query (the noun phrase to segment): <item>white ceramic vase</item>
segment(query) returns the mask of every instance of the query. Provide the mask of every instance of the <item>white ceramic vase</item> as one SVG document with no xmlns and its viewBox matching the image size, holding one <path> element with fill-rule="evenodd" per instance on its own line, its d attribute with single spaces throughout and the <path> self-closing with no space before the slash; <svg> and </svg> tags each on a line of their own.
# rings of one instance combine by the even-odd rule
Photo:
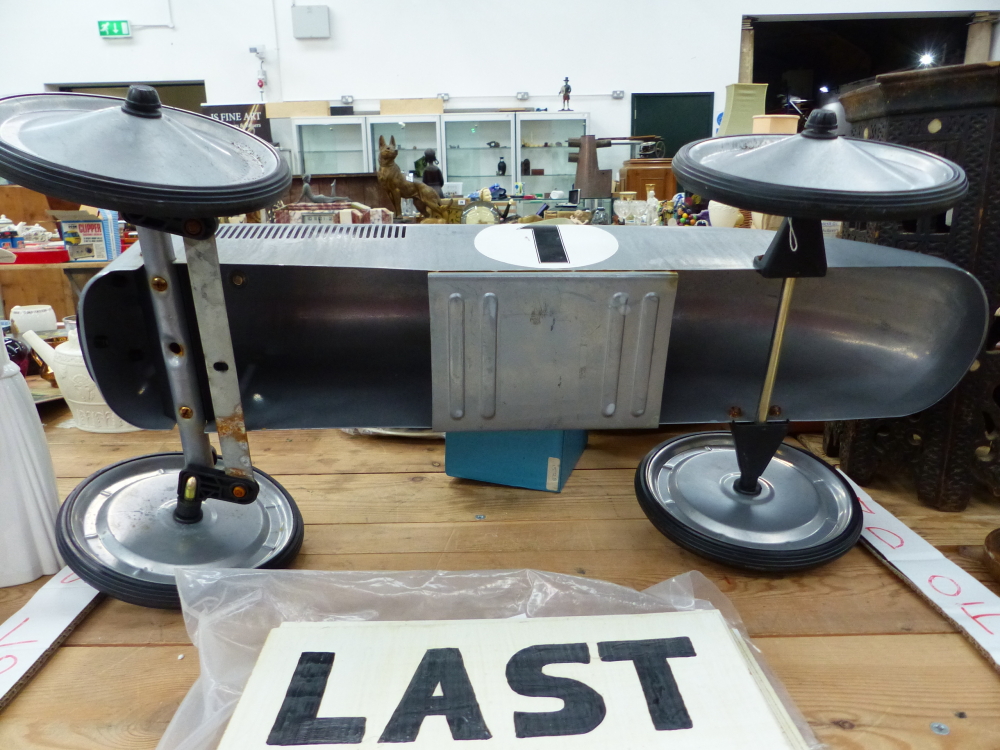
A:
<svg viewBox="0 0 1000 750">
<path fill-rule="evenodd" d="M 54 472 L 44 432 L 30 393 L 18 366 L 10 361 L 0 336 L 0 519 L 0 587 L 19 585 L 57 572 L 63 565 L 55 543 L 55 524 L 58 508 L 58 497 Z"/>
</svg>

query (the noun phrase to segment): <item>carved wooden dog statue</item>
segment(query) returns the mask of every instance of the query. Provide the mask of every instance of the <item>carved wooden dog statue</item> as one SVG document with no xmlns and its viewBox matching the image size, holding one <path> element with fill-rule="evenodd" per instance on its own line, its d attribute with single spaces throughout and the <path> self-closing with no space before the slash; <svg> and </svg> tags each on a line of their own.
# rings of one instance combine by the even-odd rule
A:
<svg viewBox="0 0 1000 750">
<path fill-rule="evenodd" d="M 399 216 L 401 212 L 401 198 L 412 198 L 416 209 L 425 217 L 441 215 L 439 198 L 434 190 L 421 182 L 408 182 L 395 162 L 398 152 L 393 135 L 387 145 L 383 136 L 379 137 L 379 167 L 377 175 L 378 181 L 389 197 L 393 211 Z"/>
</svg>

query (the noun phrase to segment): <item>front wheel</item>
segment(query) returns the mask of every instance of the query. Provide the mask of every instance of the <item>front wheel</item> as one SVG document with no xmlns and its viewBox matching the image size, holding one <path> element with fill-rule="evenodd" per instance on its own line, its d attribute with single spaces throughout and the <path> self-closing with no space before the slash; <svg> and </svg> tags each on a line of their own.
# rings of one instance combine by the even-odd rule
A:
<svg viewBox="0 0 1000 750">
<path fill-rule="evenodd" d="M 635 486 L 640 506 L 657 529 L 680 546 L 710 560 L 753 571 L 770 572 L 790 572 L 825 564 L 842 556 L 856 544 L 862 530 L 862 509 L 853 488 L 838 472 L 813 454 L 783 443 L 759 480 L 759 494 L 746 495 L 734 487 L 740 473 L 731 432 L 711 432 L 684 436 L 667 441 L 649 452 L 636 471 Z"/>
<path fill-rule="evenodd" d="M 239 505 L 219 500 L 205 501 L 202 520 L 192 524 L 179 523 L 173 518 L 179 473 L 185 464 L 183 453 L 162 453 L 136 457 L 104 468 L 82 481 L 62 504 L 57 521 L 57 545 L 67 564 L 78 576 L 102 592 L 126 602 L 154 608 L 180 608 L 174 572 L 176 567 L 281 568 L 293 561 L 303 542 L 304 524 L 295 502 L 282 486 L 264 472 L 253 469 L 261 491 L 253 504 Z"/>
</svg>

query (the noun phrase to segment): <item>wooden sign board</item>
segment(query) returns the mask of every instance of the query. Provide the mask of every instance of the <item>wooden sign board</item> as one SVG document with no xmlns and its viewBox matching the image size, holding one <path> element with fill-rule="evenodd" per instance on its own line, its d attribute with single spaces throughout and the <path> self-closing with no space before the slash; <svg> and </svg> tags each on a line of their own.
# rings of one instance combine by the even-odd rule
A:
<svg viewBox="0 0 1000 750">
<path fill-rule="evenodd" d="M 444 101 L 439 98 L 415 98 L 413 99 L 396 99 L 380 100 L 380 115 L 425 115 L 444 114 Z"/>
<path fill-rule="evenodd" d="M 265 102 L 265 117 L 269 119 L 300 117 L 324 117 L 330 115 L 330 106 L 328 101 L 297 101 L 293 102 Z"/>
<path fill-rule="evenodd" d="M 279 747 L 331 748 L 347 744 L 403 743 L 419 748 L 481 747 L 485 750 L 525 748 L 583 750 L 626 748 L 801 750 L 808 747 L 753 658 L 716 610 L 664 614 L 528 619 L 385 622 L 287 623 L 271 632 L 218 750 L 274 750 Z"/>
</svg>

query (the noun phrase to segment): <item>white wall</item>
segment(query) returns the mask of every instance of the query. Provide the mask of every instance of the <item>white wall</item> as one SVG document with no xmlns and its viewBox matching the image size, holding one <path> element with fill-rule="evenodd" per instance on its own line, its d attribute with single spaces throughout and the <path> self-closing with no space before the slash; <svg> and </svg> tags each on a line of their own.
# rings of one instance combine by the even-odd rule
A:
<svg viewBox="0 0 1000 750">
<path fill-rule="evenodd" d="M 714 91 L 717 113 L 724 104 L 725 86 L 737 79 L 741 17 L 789 14 L 926 13 L 1000 9 L 1000 1 L 862 0 L 713 0 L 698 5 L 672 0 L 635 0 L 619 5 L 601 0 L 501 4 L 470 0 L 377 0 L 296 0 L 300 4 L 329 4 L 334 34 L 327 40 L 295 40 L 291 33 L 291 0 L 172 0 L 172 28 L 140 28 L 170 22 L 170 0 L 0 0 L 0 14 L 5 32 L 0 60 L 0 95 L 36 92 L 50 84 L 204 80 L 209 103 L 258 102 L 257 60 L 247 49 L 262 44 L 266 49 L 266 101 L 337 99 L 343 94 L 353 94 L 358 109 L 377 109 L 377 99 L 450 95 L 449 107 L 519 106 L 514 92 L 530 91 L 529 106 L 560 108 L 556 94 L 564 76 L 572 78 L 574 109 L 591 112 L 592 130 L 599 135 L 625 135 L 630 129 L 629 93 Z M 133 25 L 133 39 L 109 40 L 98 37 L 97 20 L 128 19 Z M 612 89 L 625 89 L 625 101 L 611 100 Z"/>
</svg>

